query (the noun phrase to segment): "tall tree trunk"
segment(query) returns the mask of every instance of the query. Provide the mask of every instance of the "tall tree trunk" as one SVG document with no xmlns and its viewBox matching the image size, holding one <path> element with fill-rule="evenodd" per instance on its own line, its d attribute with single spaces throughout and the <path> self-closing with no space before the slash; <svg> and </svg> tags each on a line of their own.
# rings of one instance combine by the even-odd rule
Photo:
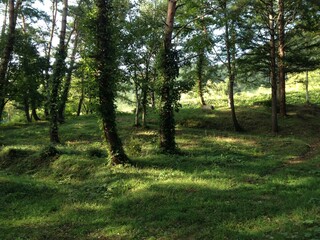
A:
<svg viewBox="0 0 320 240">
<path fill-rule="evenodd" d="M 18 11 L 21 6 L 22 2 L 21 0 L 17 0 L 16 5 L 14 0 L 9 0 L 8 5 L 9 3 L 9 27 L 7 40 L 4 44 L 4 46 L 1 57 L 0 66 L 0 103 L 4 105 L 0 108 L 0 117 L 2 117 L 2 112 L 4 109 L 5 100 L 7 92 L 6 91 L 8 83 L 7 76 L 7 72 L 9 64 L 13 50 L 15 39 L 15 30 L 16 26 L 17 14 Z"/>
<path fill-rule="evenodd" d="M 53 73 L 51 79 L 51 83 L 50 106 L 50 141 L 53 143 L 59 143 L 60 141 L 58 131 L 58 101 L 59 91 L 62 79 L 64 77 L 65 71 L 66 48 L 65 44 L 66 30 L 67 19 L 68 9 L 68 0 L 63 0 L 63 8 L 61 26 L 61 30 L 59 39 L 59 43 L 58 50 L 56 54 L 56 59 L 55 63 L 53 67 Z"/>
<path fill-rule="evenodd" d="M 161 87 L 161 97 L 160 120 L 160 148 L 165 152 L 169 153 L 173 153 L 176 151 L 175 132 L 174 110 L 173 107 L 174 101 L 173 99 L 174 97 L 172 92 L 173 88 L 173 82 L 175 78 L 176 65 L 174 53 L 172 50 L 172 37 L 176 7 L 177 0 L 168 0 L 168 6 L 166 22 L 165 28 L 164 43 L 164 49 L 162 55 L 162 65 L 163 83 Z"/>
<path fill-rule="evenodd" d="M 206 104 L 206 103 L 203 96 L 203 68 L 205 53 L 204 54 L 204 49 L 202 46 L 201 49 L 199 52 L 197 64 L 197 75 L 198 93 L 201 106 L 205 106 Z"/>
<path fill-rule="evenodd" d="M 234 88 L 235 76 L 236 68 L 235 64 L 236 52 L 236 45 L 235 47 L 236 36 L 234 24 L 233 20 L 229 20 L 229 17 L 227 11 L 227 1 L 224 2 L 225 20 L 225 40 L 226 44 L 227 60 L 227 66 L 229 79 L 228 92 L 228 98 L 231 111 L 232 119 L 235 130 L 239 132 L 243 130 L 239 123 L 238 122 L 236 115 L 234 100 Z M 231 26 L 231 30 L 229 25 L 229 21 L 232 21 Z M 231 37 L 230 34 L 230 30 L 231 32 Z"/>
<path fill-rule="evenodd" d="M 64 115 L 67 99 L 68 101 L 68 96 L 70 88 L 72 76 L 73 71 L 75 62 L 75 57 L 77 52 L 78 42 L 78 33 L 76 23 L 75 24 L 75 35 L 74 44 L 72 52 L 70 59 L 70 65 L 68 70 L 67 71 L 65 83 L 63 89 L 63 90 L 59 104 L 58 113 L 59 122 L 62 123 L 66 122 L 65 121 L 65 115 Z"/>
<path fill-rule="evenodd" d="M 58 9 L 58 0 L 51 0 L 52 4 L 52 22 L 50 32 L 50 37 L 46 51 L 46 59 L 47 65 L 45 71 L 45 77 L 44 82 L 45 88 L 45 92 L 46 100 L 45 98 L 44 108 L 45 118 L 48 119 L 50 118 L 50 91 L 50 75 L 51 61 L 51 57 L 53 41 L 56 25 Z"/>
<path fill-rule="evenodd" d="M 278 128 L 277 107 L 277 87 L 276 66 L 276 57 L 275 30 L 275 25 L 274 20 L 275 16 L 274 11 L 273 0 L 269 0 L 269 29 L 270 39 L 269 43 L 270 47 L 270 76 L 272 92 L 272 130 L 273 134 L 278 132 Z"/>
<path fill-rule="evenodd" d="M 99 89 L 100 111 L 102 119 L 104 135 L 107 141 L 109 157 L 112 165 L 131 163 L 129 159 L 125 153 L 123 147 L 122 142 L 118 134 L 116 124 L 116 116 L 114 100 L 116 88 L 116 67 L 117 69 L 116 56 L 114 42 L 112 15 L 112 0 L 96 0 L 97 10 L 97 24 L 95 36 L 96 38 L 97 50 L 96 54 L 97 78 Z"/>
<path fill-rule="evenodd" d="M 280 115 L 282 116 L 286 116 L 286 92 L 285 87 L 286 89 L 285 76 L 284 58 L 285 54 L 285 31 L 284 10 L 284 0 L 278 0 L 278 9 L 279 13 L 278 18 L 278 33 L 279 37 L 278 50 L 278 68 L 279 86 L 280 90 L 279 88 Z"/>
</svg>

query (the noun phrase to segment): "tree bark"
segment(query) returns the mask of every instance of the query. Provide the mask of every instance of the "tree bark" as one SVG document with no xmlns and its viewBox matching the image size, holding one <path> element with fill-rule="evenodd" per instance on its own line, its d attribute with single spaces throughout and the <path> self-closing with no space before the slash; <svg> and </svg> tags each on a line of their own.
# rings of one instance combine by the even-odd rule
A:
<svg viewBox="0 0 320 240">
<path fill-rule="evenodd" d="M 68 0 L 64 0 L 63 3 L 64 7 L 63 8 L 61 26 L 61 30 L 59 39 L 59 43 L 58 50 L 56 54 L 56 60 L 53 69 L 53 73 L 51 79 L 51 84 L 50 105 L 50 141 L 53 143 L 60 143 L 58 131 L 58 103 L 59 91 L 62 79 L 64 77 L 65 71 L 66 48 L 65 44 L 66 30 L 67 19 L 68 9 Z"/>
<path fill-rule="evenodd" d="M 7 40 L 4 44 L 3 53 L 2 51 L 0 66 L 0 103 L 4 105 L 0 107 L 0 121 L 2 117 L 2 111 L 4 110 L 5 100 L 7 92 L 8 79 L 7 78 L 7 72 L 13 49 L 15 41 L 15 30 L 16 26 L 17 14 L 18 11 L 21 6 L 22 2 L 21 0 L 17 0 L 16 5 L 14 0 L 9 0 L 8 5 L 9 3 L 9 28 Z"/>
<path fill-rule="evenodd" d="M 96 49 L 97 79 L 99 90 L 100 110 L 103 126 L 103 131 L 107 142 L 109 157 L 112 165 L 131 163 L 124 151 L 122 143 L 117 131 L 116 122 L 116 115 L 114 102 L 116 82 L 116 56 L 115 51 L 112 21 L 112 7 L 111 0 L 96 0 L 97 10 L 97 26 L 95 35 L 96 37 L 97 51 Z"/>
<path fill-rule="evenodd" d="M 66 78 L 61 97 L 59 105 L 58 114 L 59 121 L 60 123 L 64 123 L 65 121 L 65 109 L 68 98 L 68 96 L 71 84 L 73 69 L 74 71 L 75 57 L 77 52 L 78 42 L 78 33 L 76 23 L 75 24 L 75 36 L 73 49 L 70 58 L 70 65 L 68 70 L 67 71 Z"/>
<path fill-rule="evenodd" d="M 284 62 L 285 50 L 285 31 L 284 10 L 284 0 L 278 0 L 278 9 L 279 13 L 278 18 L 278 33 L 279 37 L 278 50 L 278 69 L 279 85 L 279 89 L 280 115 L 282 116 L 286 116 L 286 93 L 285 72 Z"/>
<path fill-rule="evenodd" d="M 275 16 L 274 11 L 273 0 L 269 0 L 269 29 L 270 39 L 269 43 L 270 49 L 270 77 L 272 92 L 272 130 L 273 134 L 278 132 L 278 128 L 277 107 L 277 87 L 276 66 L 276 57 L 275 30 L 275 25 L 274 20 Z"/>
<path fill-rule="evenodd" d="M 177 0 L 168 0 L 168 5 L 166 23 L 165 27 L 164 46 L 162 61 L 163 81 L 161 89 L 161 97 L 160 120 L 160 147 L 164 152 L 169 153 L 173 153 L 176 151 L 175 132 L 175 123 L 174 119 L 173 98 L 174 97 L 172 92 L 173 88 L 173 82 L 175 77 L 173 71 L 175 71 L 175 65 L 173 53 L 172 48 L 172 37 L 176 7 Z"/>
</svg>

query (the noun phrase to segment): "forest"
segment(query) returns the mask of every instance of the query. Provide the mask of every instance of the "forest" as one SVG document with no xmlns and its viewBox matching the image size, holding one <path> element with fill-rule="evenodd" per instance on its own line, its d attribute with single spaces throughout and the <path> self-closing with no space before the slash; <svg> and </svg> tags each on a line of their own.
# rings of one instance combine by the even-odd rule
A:
<svg viewBox="0 0 320 240">
<path fill-rule="evenodd" d="M 320 239 L 320 87 L 320 0 L 314 0 L 113 0 L 1 0 L 0 8 L 0 239 L 162 239 Z"/>
</svg>

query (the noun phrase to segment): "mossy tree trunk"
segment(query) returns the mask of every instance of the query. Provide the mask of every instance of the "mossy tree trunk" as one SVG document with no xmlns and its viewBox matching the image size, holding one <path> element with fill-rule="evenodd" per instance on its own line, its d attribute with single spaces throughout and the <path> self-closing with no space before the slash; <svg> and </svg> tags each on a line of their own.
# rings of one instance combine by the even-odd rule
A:
<svg viewBox="0 0 320 240">
<path fill-rule="evenodd" d="M 68 11 L 68 0 L 63 0 L 63 8 L 61 26 L 61 30 L 59 38 L 59 44 L 58 49 L 56 55 L 56 60 L 53 67 L 53 73 L 50 79 L 51 86 L 50 103 L 50 141 L 53 143 L 60 143 L 58 131 L 58 110 L 59 92 L 61 83 L 66 71 L 65 66 L 65 61 L 67 53 L 65 44 L 66 32 L 67 19 Z"/>
<path fill-rule="evenodd" d="M 95 56 L 97 71 L 96 79 L 98 83 L 99 89 L 100 110 L 103 126 L 103 131 L 107 141 L 109 157 L 112 165 L 131 163 L 124 151 L 122 143 L 117 131 L 116 124 L 116 116 L 114 100 L 116 88 L 116 79 L 117 75 L 116 70 L 117 69 L 116 52 L 114 38 L 112 4 L 112 0 L 96 0 L 97 12 L 97 24 L 95 36 L 96 38 L 96 51 Z"/>
<path fill-rule="evenodd" d="M 176 151 L 175 132 L 174 109 L 174 97 L 173 92 L 174 80 L 177 75 L 177 66 L 175 54 L 176 54 L 172 49 L 172 36 L 174 23 L 174 19 L 176 11 L 176 6 L 177 0 L 168 0 L 168 6 L 164 38 L 164 48 L 161 53 L 161 69 L 163 81 L 160 94 L 161 94 L 160 119 L 160 147 L 164 152 L 169 153 L 173 153 Z"/>
</svg>

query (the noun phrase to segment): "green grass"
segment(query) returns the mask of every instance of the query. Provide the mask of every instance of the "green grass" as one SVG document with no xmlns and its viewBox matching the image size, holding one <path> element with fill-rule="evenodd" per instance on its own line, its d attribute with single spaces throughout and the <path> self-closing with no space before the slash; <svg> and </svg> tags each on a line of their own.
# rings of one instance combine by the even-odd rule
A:
<svg viewBox="0 0 320 240">
<path fill-rule="evenodd" d="M 205 112 L 195 107 L 184 108 L 176 115 L 177 131 L 176 141 L 182 154 L 174 155 L 162 155 L 158 148 L 157 115 L 149 114 L 149 129 L 133 128 L 133 115 L 126 113 L 118 114 L 118 126 L 127 152 L 135 166 L 110 167 L 107 162 L 107 156 L 98 118 L 94 116 L 85 116 L 70 119 L 60 127 L 62 144 L 55 147 L 49 145 L 48 124 L 44 122 L 29 124 L 8 124 L 0 128 L 0 239 L 196 239 L 320 239 L 320 151 L 319 122 L 320 110 L 302 105 L 290 105 L 288 117 L 279 119 L 281 133 L 276 136 L 270 133 L 271 118 L 268 106 L 252 104 L 263 99 L 257 98 L 237 107 L 239 121 L 247 131 L 240 134 L 233 132 L 229 110 L 219 105 L 214 112 Z"/>
</svg>

